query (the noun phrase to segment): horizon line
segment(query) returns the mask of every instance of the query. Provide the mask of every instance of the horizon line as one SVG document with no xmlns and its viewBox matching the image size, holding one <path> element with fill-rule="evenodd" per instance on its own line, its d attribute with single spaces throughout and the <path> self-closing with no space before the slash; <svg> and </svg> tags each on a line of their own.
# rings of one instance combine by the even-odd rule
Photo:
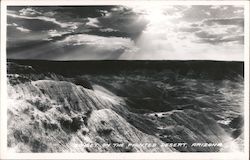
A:
<svg viewBox="0 0 250 160">
<path fill-rule="evenodd" d="M 42 61 L 59 62 L 79 62 L 83 61 L 81 62 L 92 61 L 205 61 L 222 62 L 245 62 L 244 60 L 240 61 L 242 60 L 213 60 L 211 59 L 212 60 L 202 59 L 192 59 L 188 60 L 184 59 L 183 60 L 167 59 L 152 60 L 148 59 L 137 60 L 121 59 L 107 59 L 99 60 L 95 59 L 97 60 L 92 59 L 88 60 L 56 60 L 40 59 L 18 59 L 8 58 L 5 60 L 10 61 L 12 60 L 17 61 Z"/>
</svg>

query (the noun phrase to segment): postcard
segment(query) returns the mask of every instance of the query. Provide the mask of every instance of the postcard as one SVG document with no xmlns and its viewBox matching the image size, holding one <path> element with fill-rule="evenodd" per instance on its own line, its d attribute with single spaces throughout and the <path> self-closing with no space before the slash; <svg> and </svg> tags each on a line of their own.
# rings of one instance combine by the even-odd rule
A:
<svg viewBox="0 0 250 160">
<path fill-rule="evenodd" d="M 141 159 L 204 160 L 247 160 L 249 156 L 249 1 L 133 1 L 107 0 L 89 1 L 77 0 L 73 1 L 59 0 L 52 1 L 42 0 L 6 0 L 1 2 L 1 129 L 1 159 Z"/>
</svg>

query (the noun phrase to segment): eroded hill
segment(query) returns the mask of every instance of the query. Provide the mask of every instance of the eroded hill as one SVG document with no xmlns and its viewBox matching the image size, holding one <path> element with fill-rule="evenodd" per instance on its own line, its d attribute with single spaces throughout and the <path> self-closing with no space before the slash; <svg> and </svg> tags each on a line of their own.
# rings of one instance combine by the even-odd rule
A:
<svg viewBox="0 0 250 160">
<path fill-rule="evenodd" d="M 243 149 L 240 143 L 243 137 L 243 71 L 241 62 L 209 62 L 210 67 L 205 67 L 207 62 L 185 62 L 185 64 L 171 62 L 171 65 L 166 62 L 131 62 L 127 70 L 125 66 L 117 66 L 118 62 L 104 62 L 108 64 L 97 63 L 96 67 L 94 62 L 79 62 L 75 63 L 67 62 L 56 63 L 44 61 L 8 61 L 8 147 L 16 152 L 162 152 L 185 151 L 204 151 L 208 152 L 229 151 L 238 151 Z M 206 147 L 191 146 L 195 143 L 214 143 L 223 145 Z M 178 143 L 187 143 L 185 147 L 164 146 L 160 144 Z M 154 146 L 144 146 L 138 144 L 157 144 Z M 119 146 L 109 145 L 107 144 L 119 144 Z M 212 70 L 219 66 L 218 70 Z"/>
</svg>

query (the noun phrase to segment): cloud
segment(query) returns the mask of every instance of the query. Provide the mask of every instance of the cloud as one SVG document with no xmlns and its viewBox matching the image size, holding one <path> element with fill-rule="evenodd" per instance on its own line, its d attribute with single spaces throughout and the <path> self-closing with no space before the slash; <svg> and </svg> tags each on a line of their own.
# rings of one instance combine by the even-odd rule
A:
<svg viewBox="0 0 250 160">
<path fill-rule="evenodd" d="M 223 19 L 235 17 L 243 18 L 244 16 L 244 7 L 242 6 L 224 5 L 194 5 L 182 11 L 182 15 L 183 15 L 180 19 L 185 21 L 192 22 L 198 22 L 207 19 Z"/>
<path fill-rule="evenodd" d="M 25 16 L 29 16 L 42 15 L 42 13 L 37 11 L 32 8 L 31 8 L 27 7 L 29 8 L 24 8 L 20 10 L 19 11 L 20 15 Z"/>
<path fill-rule="evenodd" d="M 203 24 L 210 26 L 217 24 L 220 25 L 236 25 L 242 27 L 244 26 L 244 19 L 242 18 L 223 18 L 225 19 L 219 18 L 221 19 L 207 19 L 203 21 Z"/>
<path fill-rule="evenodd" d="M 33 20 L 37 22 L 43 22 L 41 21 L 48 22 L 50 22 L 48 23 L 46 24 L 48 25 L 49 23 L 52 25 L 50 26 L 59 26 L 63 28 L 69 27 L 73 25 L 70 23 L 64 23 L 58 22 L 55 18 L 43 17 L 45 16 L 30 17 L 18 15 L 12 14 L 10 13 L 8 14 L 7 15 L 14 18 L 17 18 L 25 20 L 29 20 L 28 24 L 29 23 L 33 21 L 30 20 Z M 36 29 L 36 27 L 33 28 Z"/>
<path fill-rule="evenodd" d="M 98 24 L 99 22 L 97 18 L 86 18 L 88 19 L 88 23 L 87 21 L 86 25 L 97 28 L 100 26 Z"/>
<path fill-rule="evenodd" d="M 59 27 L 63 28 L 67 28 L 69 27 L 73 29 L 76 28 L 77 23 L 67 22 L 69 23 L 64 22 L 60 22 L 58 21 L 54 18 L 42 16 L 34 16 L 20 15 L 9 12 L 6 14 L 10 17 L 18 19 L 24 21 L 29 21 L 27 22 L 22 22 L 27 25 L 28 25 L 33 22 L 35 23 L 31 25 L 34 25 L 32 29 L 34 29 L 34 30 L 40 27 L 39 26 L 39 24 L 47 22 L 43 27 L 46 27 L 43 29 L 39 29 L 42 30 L 46 30 L 48 27 L 48 25 L 55 27 L 59 26 Z M 38 25 L 36 25 L 37 23 Z"/>
<path fill-rule="evenodd" d="M 221 5 L 198 5 L 190 6 L 184 5 L 168 6 L 158 5 L 150 6 L 144 5 L 136 6 L 132 4 L 127 6 L 67 6 L 25 7 L 21 6 L 17 7 L 8 7 L 8 28 L 7 33 L 8 57 L 39 59 L 68 60 L 107 59 L 153 59 L 157 60 L 162 59 L 219 59 L 224 60 L 235 59 L 239 60 L 243 57 L 244 23 L 243 6 Z"/>
<path fill-rule="evenodd" d="M 19 30 L 22 32 L 27 32 L 25 33 L 32 31 L 23 27 L 19 27 L 21 26 L 15 28 Z"/>
<path fill-rule="evenodd" d="M 185 32 L 192 32 L 190 33 L 194 32 L 202 30 L 200 29 L 202 28 L 194 27 L 182 27 L 178 29 L 180 30 L 178 31 Z"/>
<path fill-rule="evenodd" d="M 18 26 L 16 23 L 7 23 L 7 27 L 9 27 Z"/>
<path fill-rule="evenodd" d="M 103 28 L 109 28 L 115 30 L 116 30 L 122 33 L 126 33 L 130 38 L 135 39 L 139 36 L 146 27 L 148 23 L 148 21 L 141 16 L 134 12 L 132 8 L 130 8 L 123 6 L 113 7 L 112 9 L 109 13 L 102 17 L 101 17 L 98 19 L 100 23 Z"/>
<path fill-rule="evenodd" d="M 195 42 L 202 43 L 206 43 L 214 45 L 218 45 L 224 43 L 232 43 L 233 42 L 237 44 L 243 44 L 244 42 L 244 29 L 243 31 L 244 23 L 244 19 L 242 18 L 223 18 L 218 19 L 207 19 L 203 20 L 200 24 L 200 26 L 203 26 L 201 31 L 195 32 L 195 36 L 199 38 L 199 39 L 193 41 Z"/>
<path fill-rule="evenodd" d="M 127 51 L 129 52 L 135 49 L 134 43 L 131 39 L 127 38 L 115 37 L 105 37 L 93 35 L 85 34 L 77 34 L 79 35 L 74 35 L 66 37 L 65 39 L 57 42 L 58 43 L 62 43 L 69 46 L 84 46 L 93 47 L 96 49 L 103 50 L 107 50 L 112 51 L 116 50 L 120 52 L 122 51 L 127 52 Z"/>
<path fill-rule="evenodd" d="M 60 36 L 63 40 L 64 37 L 73 34 L 71 32 L 63 31 L 54 30 L 50 30 L 46 33 L 48 34 L 48 38 L 44 39 L 47 40 L 51 40 L 58 39 Z"/>
<path fill-rule="evenodd" d="M 223 34 L 212 34 L 205 31 L 199 31 L 201 32 L 196 32 L 195 34 L 197 37 L 206 39 L 207 38 L 218 38 L 223 36 Z"/>
<path fill-rule="evenodd" d="M 119 31 L 111 28 L 103 28 L 105 29 L 100 29 L 101 32 L 117 32 Z"/>
<path fill-rule="evenodd" d="M 244 42 L 244 36 L 242 35 L 238 35 L 222 34 L 212 34 L 205 31 L 201 31 L 194 34 L 201 39 L 199 39 L 197 42 L 200 43 L 208 43 L 213 45 L 217 45 L 222 43 L 233 42 L 237 42 L 239 44 L 243 44 Z"/>
<path fill-rule="evenodd" d="M 223 38 L 221 41 L 226 42 L 233 42 L 234 41 L 240 44 L 244 44 L 244 36 L 243 35 L 239 35 L 237 36 L 231 36 Z"/>
<path fill-rule="evenodd" d="M 21 25 L 26 28 L 33 31 L 41 31 L 53 29 L 59 29 L 62 28 L 58 25 L 54 23 L 49 21 L 45 21 L 40 19 L 32 18 L 25 18 L 17 16 L 8 15 L 8 23 L 12 23 L 14 22 Z"/>
<path fill-rule="evenodd" d="M 79 34 L 75 35 L 69 35 L 63 39 L 55 41 L 48 41 L 43 43 L 39 43 L 42 45 L 36 45 L 29 47 L 24 50 L 20 50 L 20 49 L 16 52 L 12 52 L 12 54 L 9 54 L 9 57 L 18 57 L 22 59 L 30 58 L 31 59 L 42 59 L 59 60 L 63 60 L 96 59 L 100 59 L 98 60 L 107 59 L 119 59 L 122 55 L 126 57 L 126 54 L 130 55 L 136 52 L 137 48 L 132 40 L 128 38 L 116 37 L 105 37 L 93 35 L 83 34 Z"/>
<path fill-rule="evenodd" d="M 65 14 L 63 15 L 67 15 L 74 19 L 77 18 L 95 18 L 100 17 L 110 12 L 111 12 L 112 9 L 118 7 L 116 6 L 108 5 L 106 6 L 72 6 L 62 7 L 58 7 L 55 9 L 54 10 L 60 15 Z"/>
<path fill-rule="evenodd" d="M 72 7 L 23 7 L 25 8 L 17 7 L 8 7 L 8 16 L 12 17 L 13 21 L 19 20 L 23 25 L 26 28 L 33 31 L 60 30 L 67 30 L 73 33 L 76 32 L 83 32 L 85 33 L 89 31 L 91 35 L 92 34 L 100 35 L 105 36 L 122 36 L 129 37 L 135 39 L 139 36 L 146 26 L 147 24 L 146 20 L 144 19 L 136 13 L 131 8 L 124 6 L 76 6 Z"/>
<path fill-rule="evenodd" d="M 18 30 L 22 32 L 26 32 L 27 33 L 32 31 L 28 29 L 23 27 L 24 26 L 19 26 L 19 25 L 15 23 L 10 23 L 12 24 L 7 24 L 8 27 L 14 27 Z"/>
<path fill-rule="evenodd" d="M 237 36 L 224 37 L 218 36 L 217 38 L 215 34 L 214 38 L 203 38 L 199 41 L 197 42 L 202 43 L 208 43 L 213 45 L 217 45 L 222 43 L 235 42 L 239 44 L 243 44 L 244 42 L 244 36 L 238 35 L 240 36 Z"/>
</svg>

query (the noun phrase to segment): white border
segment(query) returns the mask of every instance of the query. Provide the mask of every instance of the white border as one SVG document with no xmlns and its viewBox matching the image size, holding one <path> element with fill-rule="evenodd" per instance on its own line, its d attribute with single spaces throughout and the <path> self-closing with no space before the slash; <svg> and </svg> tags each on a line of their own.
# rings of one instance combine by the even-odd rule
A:
<svg viewBox="0 0 250 160">
<path fill-rule="evenodd" d="M 150 1 L 140 0 L 136 1 L 126 0 L 128 1 L 114 0 L 97 0 L 93 1 L 87 0 L 74 0 L 70 1 L 64 0 L 3 0 L 1 3 L 1 62 L 1 99 L 0 116 L 1 120 L 0 137 L 0 159 L 164 159 L 181 160 L 185 159 L 194 160 L 237 160 L 249 160 L 249 1 L 163 1 L 165 0 Z M 244 115 L 245 125 L 244 132 L 245 130 L 244 152 L 234 153 L 175 153 L 177 152 L 169 153 L 8 153 L 7 148 L 7 100 L 6 57 L 6 25 L 6 11 L 7 6 L 16 6 L 20 5 L 24 6 L 26 5 L 30 6 L 35 5 L 35 6 L 64 5 L 64 6 L 71 5 L 132 5 L 141 5 L 139 4 L 147 5 L 207 5 L 244 5 L 245 9 L 245 20 L 244 27 L 245 31 L 244 48 L 245 75 L 244 94 Z"/>
</svg>

